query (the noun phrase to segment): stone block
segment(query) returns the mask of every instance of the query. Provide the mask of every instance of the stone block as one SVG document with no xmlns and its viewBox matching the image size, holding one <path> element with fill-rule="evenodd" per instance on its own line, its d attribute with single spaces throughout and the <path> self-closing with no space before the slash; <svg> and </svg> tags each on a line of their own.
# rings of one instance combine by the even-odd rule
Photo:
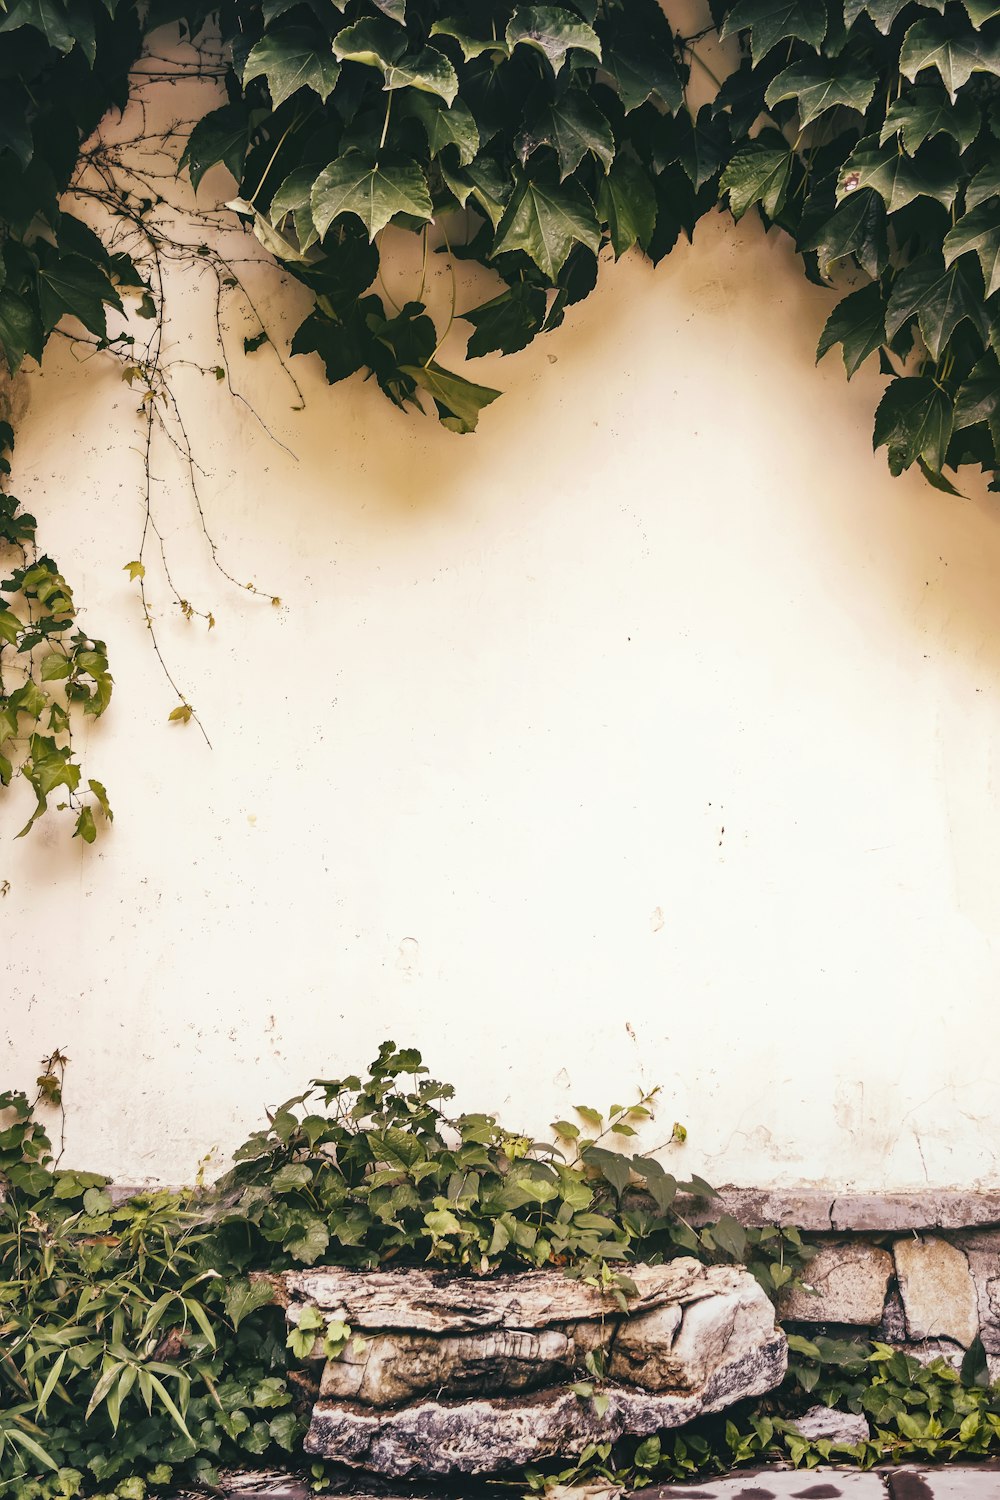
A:
<svg viewBox="0 0 1000 1500">
<path fill-rule="evenodd" d="M 892 1256 L 886 1250 L 858 1241 L 844 1241 L 825 1244 L 801 1274 L 804 1285 L 814 1290 L 790 1289 L 779 1300 L 779 1315 L 783 1321 L 845 1324 L 874 1328 L 882 1322 L 889 1281 L 894 1269 Z"/>
<path fill-rule="evenodd" d="M 942 1239 L 931 1237 L 920 1239 L 914 1237 L 901 1239 L 894 1244 L 893 1253 L 909 1339 L 915 1341 L 946 1338 L 967 1349 L 979 1332 L 979 1314 L 977 1292 L 968 1260 L 962 1250 Z"/>
<path fill-rule="evenodd" d="M 956 1242 L 965 1255 L 976 1287 L 980 1334 L 988 1356 L 1000 1356 L 1000 1231 L 993 1229 L 962 1236 Z"/>
<path fill-rule="evenodd" d="M 853 1446 L 868 1440 L 871 1434 L 867 1419 L 863 1415 L 844 1412 L 822 1405 L 818 1405 L 811 1408 L 804 1414 L 794 1419 L 794 1425 L 802 1435 L 812 1441 L 826 1441 L 840 1445 Z"/>
</svg>

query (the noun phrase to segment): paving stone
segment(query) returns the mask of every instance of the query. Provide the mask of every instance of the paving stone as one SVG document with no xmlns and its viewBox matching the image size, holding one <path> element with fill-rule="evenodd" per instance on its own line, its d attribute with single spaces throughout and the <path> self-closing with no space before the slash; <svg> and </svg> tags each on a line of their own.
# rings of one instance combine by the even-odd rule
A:
<svg viewBox="0 0 1000 1500">
<path fill-rule="evenodd" d="M 779 1303 L 779 1315 L 781 1320 L 846 1324 L 873 1328 L 881 1323 L 889 1281 L 894 1269 L 892 1256 L 886 1251 L 858 1240 L 825 1244 L 803 1272 L 803 1280 L 813 1291 L 795 1289 L 784 1292 Z"/>
<path fill-rule="evenodd" d="M 979 1333 L 979 1313 L 977 1293 L 968 1259 L 961 1250 L 941 1238 L 902 1238 L 894 1244 L 893 1251 L 900 1291 L 905 1311 L 908 1335 L 911 1340 L 947 1338 L 967 1349 Z"/>
<path fill-rule="evenodd" d="M 781 1471 L 770 1469 L 734 1474 L 722 1478 L 690 1483 L 652 1487 L 639 1492 L 642 1500 L 842 1500 L 886 1500 L 886 1487 L 881 1477 L 876 1473 L 853 1470 L 819 1468 L 812 1470 Z"/>
<path fill-rule="evenodd" d="M 890 1500 L 995 1500 L 1000 1493 L 1000 1470 L 992 1463 L 973 1468 L 965 1467 L 960 1468 L 944 1467 L 936 1468 L 905 1466 L 886 1475 Z"/>
</svg>

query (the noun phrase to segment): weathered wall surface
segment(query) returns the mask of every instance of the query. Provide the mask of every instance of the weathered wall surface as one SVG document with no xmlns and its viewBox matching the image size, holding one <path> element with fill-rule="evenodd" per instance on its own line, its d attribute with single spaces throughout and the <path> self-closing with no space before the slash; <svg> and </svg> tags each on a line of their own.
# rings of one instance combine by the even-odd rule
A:
<svg viewBox="0 0 1000 1500">
<path fill-rule="evenodd" d="M 136 555 L 142 519 L 133 396 L 114 367 L 53 346 L 20 430 L 16 483 L 110 648 L 118 696 L 86 744 L 89 771 L 108 783 L 117 821 L 92 850 L 54 826 L 12 843 L 27 800 L 0 803 L 2 1080 L 30 1084 L 40 1055 L 59 1045 L 70 1053 L 68 1159 L 131 1179 L 187 1177 L 213 1147 L 225 1155 L 271 1104 L 319 1076 L 356 1069 L 386 1036 L 419 1046 L 468 1107 L 496 1109 L 535 1132 L 579 1101 L 604 1106 L 633 1087 L 663 1084 L 665 1105 L 644 1144 L 663 1142 L 678 1117 L 691 1133 L 676 1161 L 719 1181 L 895 1189 L 997 1183 L 1000 812 L 995 761 L 1000 715 L 1000 510 L 980 487 L 951 500 L 912 476 L 893 482 L 869 441 L 881 378 L 868 367 L 848 387 L 832 358 L 814 371 L 812 352 L 832 298 L 805 283 L 780 236 L 713 217 L 656 272 L 635 258 L 605 269 L 598 292 L 560 330 L 514 358 L 481 360 L 475 377 L 508 388 L 471 438 L 396 411 L 358 379 L 330 390 L 308 360 L 293 361 L 307 398 L 301 412 L 266 351 L 235 366 L 240 383 L 289 454 L 215 381 L 179 365 L 174 378 L 206 476 L 205 506 L 227 567 L 282 597 L 275 611 L 213 574 L 182 470 L 164 449 L 156 456 L 156 503 L 180 590 L 219 621 L 211 636 L 171 611 L 152 556 L 149 581 L 162 645 L 214 742 L 165 722 L 171 706 L 123 566 Z M 194 278 L 174 296 L 173 353 L 213 364 L 208 290 Z M 269 326 L 290 333 L 302 298 L 267 271 L 254 280 Z M 446 304 L 449 274 L 435 261 L 434 284 Z M 228 196 L 224 173 L 202 191 Z"/>
</svg>

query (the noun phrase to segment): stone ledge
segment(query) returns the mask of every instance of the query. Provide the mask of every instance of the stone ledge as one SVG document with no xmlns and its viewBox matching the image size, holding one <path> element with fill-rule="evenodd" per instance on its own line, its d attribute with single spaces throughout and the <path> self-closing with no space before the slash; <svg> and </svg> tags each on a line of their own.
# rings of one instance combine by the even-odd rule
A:
<svg viewBox="0 0 1000 1500">
<path fill-rule="evenodd" d="M 685 1217 L 699 1224 L 710 1223 L 724 1211 L 749 1228 L 777 1224 L 819 1233 L 840 1232 L 886 1233 L 936 1229 L 957 1230 L 1000 1225 L 1000 1188 L 984 1190 L 932 1190 L 908 1193 L 837 1193 L 821 1189 L 757 1189 L 728 1185 L 719 1189 L 718 1199 L 686 1202 L 684 1209 Z"/>
</svg>

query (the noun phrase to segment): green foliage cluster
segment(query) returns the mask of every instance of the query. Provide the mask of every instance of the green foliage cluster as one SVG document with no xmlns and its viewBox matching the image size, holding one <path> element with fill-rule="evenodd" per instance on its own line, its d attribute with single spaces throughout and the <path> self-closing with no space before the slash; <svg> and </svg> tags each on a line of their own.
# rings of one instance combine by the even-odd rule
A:
<svg viewBox="0 0 1000 1500">
<path fill-rule="evenodd" d="M 894 475 L 916 463 L 934 485 L 955 492 L 943 469 L 971 462 L 996 475 L 1000 437 L 1000 327 L 996 299 L 1000 276 L 1000 7 L 981 0 L 870 0 L 829 7 L 820 0 L 740 0 L 721 17 L 723 35 L 739 33 L 748 51 L 739 69 L 720 89 L 715 108 L 726 110 L 737 146 L 719 182 L 737 219 L 752 206 L 792 235 L 812 279 L 821 280 L 849 265 L 863 282 L 836 306 L 820 339 L 818 356 L 840 345 L 848 377 L 873 353 L 891 379 L 876 413 L 874 442 L 886 448 Z M 749 140 L 745 134 L 763 113 L 769 122 Z"/>
<path fill-rule="evenodd" d="M 19 769 L 35 793 L 36 807 L 18 836 L 23 836 L 47 809 L 49 796 L 60 789 L 65 800 L 57 805 L 76 813 L 74 836 L 92 844 L 97 834 L 95 810 L 109 822 L 113 817 L 104 785 L 90 778 L 81 792 L 82 771 L 72 745 L 71 705 L 79 706 L 85 716 L 99 717 L 107 708 L 113 689 L 105 643 L 88 637 L 77 625 L 72 591 L 52 558 L 35 550 L 35 518 L 0 487 L 0 552 L 6 550 L 18 560 L 8 577 L 0 579 L 0 786 L 8 786 L 14 773 L 13 748 L 19 740 L 24 747 Z M 14 434 L 10 424 L 0 421 L 0 481 L 9 473 Z"/>
<path fill-rule="evenodd" d="M 223 3 L 217 10 L 233 60 L 229 103 L 202 120 L 192 132 L 184 157 L 196 188 L 208 167 L 223 161 L 241 184 L 234 204 L 266 247 L 316 294 L 316 307 L 294 335 L 293 351 L 318 353 L 332 382 L 364 369 L 397 406 L 423 403 L 456 432 L 469 432 L 498 393 L 442 366 L 436 357 L 441 340 L 421 295 L 393 310 L 373 289 L 379 267 L 381 231 L 391 222 L 425 237 L 431 220 L 441 225 L 445 249 L 489 267 L 498 278 L 496 295 L 457 314 L 472 326 L 468 354 L 511 353 L 562 322 L 567 308 L 593 290 L 601 246 L 611 243 L 616 257 L 637 244 L 658 259 L 695 217 L 695 185 L 673 158 L 693 147 L 693 133 L 667 124 L 684 99 L 673 34 L 655 0 L 582 0 L 567 7 L 514 5 L 503 0 L 349 0 L 294 5 Z M 214 4 L 191 22 L 217 14 Z"/>
<path fill-rule="evenodd" d="M 106 307 L 122 309 L 119 286 L 135 286 L 139 280 L 128 258 L 110 253 L 90 228 L 59 205 L 76 167 L 82 143 L 111 107 L 123 108 L 128 98 L 130 68 L 140 49 L 142 34 L 137 6 L 129 0 L 8 0 L 0 9 L 0 349 L 10 372 L 16 371 L 26 355 L 40 361 L 45 343 L 67 314 L 78 319 L 100 345 L 107 340 Z M 71 708 L 75 705 L 87 716 L 100 717 L 110 702 L 112 683 L 105 645 L 78 629 L 72 591 L 53 559 L 36 551 L 36 521 L 7 490 L 14 433 L 8 421 L 0 421 L 0 786 L 8 786 L 16 769 L 29 782 L 36 797 L 35 809 L 21 833 L 27 833 L 56 790 L 75 818 L 74 835 L 93 843 L 99 819 L 112 816 L 102 783 L 84 779 L 73 745 Z"/>
<path fill-rule="evenodd" d="M 314 1386 L 297 1365 L 319 1335 L 334 1358 L 353 1336 L 350 1327 L 316 1318 L 287 1333 L 268 1278 L 250 1274 L 318 1263 L 365 1267 L 427 1263 L 471 1275 L 554 1264 L 624 1300 L 630 1263 L 692 1253 L 709 1262 L 743 1261 L 771 1288 L 797 1275 L 811 1253 L 794 1230 L 743 1231 L 729 1218 L 697 1231 L 682 1218 L 679 1203 L 713 1193 L 699 1178 L 680 1183 L 651 1159 L 625 1150 L 631 1133 L 648 1117 L 653 1098 L 555 1123 L 558 1145 L 533 1142 L 486 1115 L 448 1115 L 451 1087 L 430 1080 L 418 1052 L 384 1043 L 367 1076 L 324 1081 L 278 1108 L 238 1152 L 226 1177 L 184 1193 L 158 1191 L 117 1202 L 101 1174 L 63 1169 L 37 1113 L 41 1104 L 60 1109 L 65 1056 L 47 1058 L 33 1099 L 15 1090 L 0 1095 L 0 1488 L 16 1500 L 69 1500 L 89 1494 L 135 1500 L 185 1484 L 218 1485 L 220 1467 L 298 1462 Z M 865 1464 L 882 1455 L 933 1457 L 994 1452 L 1000 1430 L 1000 1407 L 977 1366 L 964 1383 L 940 1361 L 926 1369 L 882 1346 L 792 1339 L 793 1363 L 785 1390 L 745 1409 L 640 1443 L 593 1447 L 569 1470 L 528 1475 L 533 1489 L 609 1473 L 638 1487 L 654 1478 L 720 1471 L 777 1453 L 808 1466 L 830 1456 L 829 1444 L 807 1444 L 794 1428 L 795 1414 L 816 1399 L 871 1415 L 873 1441 L 848 1456 Z M 572 1387 L 582 1399 L 600 1400 L 601 1370 L 591 1361 Z M 331 1475 L 314 1464 L 315 1487 L 327 1487 Z"/>
<path fill-rule="evenodd" d="M 657 263 L 707 210 L 725 202 L 737 220 L 751 209 L 792 236 L 811 280 L 850 282 L 821 335 L 818 357 L 839 346 L 849 377 L 871 356 L 891 378 L 876 412 L 874 440 L 896 474 L 916 463 L 934 486 L 954 491 L 948 472 L 972 462 L 997 477 L 1000 419 L 997 296 L 1000 286 L 1000 7 L 984 0 L 711 0 L 718 36 L 736 39 L 743 60 L 706 105 L 693 107 L 689 82 L 701 38 L 675 34 L 657 0 L 566 0 L 560 5 L 523 5 L 510 0 L 152 0 L 0 0 L 0 348 L 13 371 L 72 316 L 98 348 L 128 345 L 128 333 L 108 339 L 107 310 L 123 311 L 122 290 L 138 292 L 140 316 L 162 317 L 162 308 L 137 269 L 59 205 L 86 138 L 108 108 L 126 103 L 128 70 L 150 29 L 177 20 L 193 35 L 218 25 L 226 48 L 225 103 L 193 126 L 182 157 L 195 188 L 221 162 L 239 183 L 230 207 L 315 301 L 292 341 L 293 353 L 318 356 L 331 383 L 363 371 L 398 407 L 430 410 L 452 431 L 470 433 L 498 392 L 441 363 L 438 352 L 456 317 L 470 327 L 466 354 L 513 353 L 558 324 L 595 286 L 603 250 L 617 258 L 633 247 Z M 86 685 L 88 713 L 104 707 L 111 683 L 98 641 L 61 645 L 68 613 L 47 611 L 31 589 L 66 585 L 45 576 L 15 501 L 6 500 L 0 546 L 23 550 L 22 565 L 0 584 L 0 658 L 14 659 L 26 679 L 0 690 L 0 782 L 7 784 L 19 761 L 43 808 L 48 790 L 65 785 L 80 837 L 93 839 L 102 796 L 82 800 L 63 702 L 53 705 L 48 682 L 66 681 L 70 702 Z M 497 277 L 492 295 L 436 326 L 425 300 L 428 258 L 437 250 L 476 262 Z M 377 289 L 387 226 L 422 236 L 425 272 L 418 293 L 400 308 Z M 181 693 L 173 717 L 186 722 L 193 712 Z M 121 215 L 134 221 L 145 207 L 122 201 Z"/>
</svg>

